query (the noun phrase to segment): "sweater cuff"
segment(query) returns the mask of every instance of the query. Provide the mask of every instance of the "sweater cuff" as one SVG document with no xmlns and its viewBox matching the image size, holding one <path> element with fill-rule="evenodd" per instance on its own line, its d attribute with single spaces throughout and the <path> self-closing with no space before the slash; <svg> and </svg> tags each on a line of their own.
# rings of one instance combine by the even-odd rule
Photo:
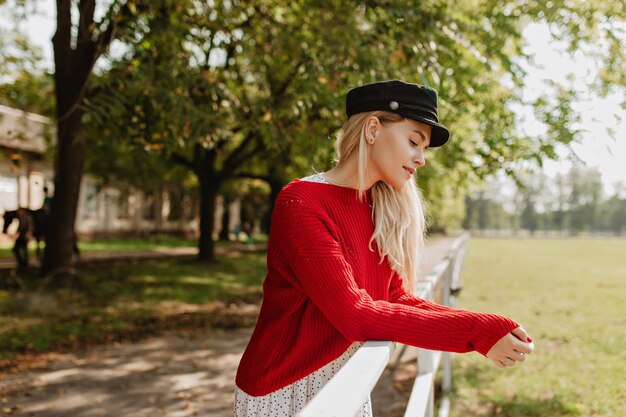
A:
<svg viewBox="0 0 626 417">
<path fill-rule="evenodd" d="M 489 351 L 497 341 L 498 341 L 508 333 L 521 325 L 506 317 L 495 314 L 482 314 L 481 313 L 477 330 L 477 334 L 473 344 L 475 350 L 484 356 L 486 356 Z"/>
</svg>

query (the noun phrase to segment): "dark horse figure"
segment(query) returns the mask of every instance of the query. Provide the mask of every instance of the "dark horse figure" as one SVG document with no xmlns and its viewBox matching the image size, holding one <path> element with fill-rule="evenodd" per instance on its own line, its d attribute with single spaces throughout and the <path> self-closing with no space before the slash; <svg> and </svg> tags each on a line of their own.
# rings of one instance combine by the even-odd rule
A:
<svg viewBox="0 0 626 417">
<path fill-rule="evenodd" d="M 37 256 L 40 257 L 41 248 L 40 243 L 44 241 L 45 237 L 46 214 L 45 210 L 42 208 L 37 210 L 24 209 L 30 214 L 33 221 L 33 226 L 32 235 L 35 239 L 37 244 L 36 249 Z M 4 219 L 2 233 L 6 234 L 9 226 L 18 217 L 17 210 L 12 210 L 10 211 L 5 211 L 3 218 Z"/>
<path fill-rule="evenodd" d="M 37 210 L 25 209 L 30 215 L 33 220 L 33 228 L 32 235 L 36 241 L 36 253 L 38 258 L 41 258 L 41 242 L 45 241 L 47 217 L 48 215 L 43 207 Z M 3 217 L 4 221 L 2 233 L 6 234 L 9 226 L 18 217 L 17 210 L 12 210 L 10 211 L 5 211 Z M 74 256 L 80 256 L 80 251 L 77 244 L 76 234 L 74 232 L 73 241 L 73 252 Z"/>
</svg>

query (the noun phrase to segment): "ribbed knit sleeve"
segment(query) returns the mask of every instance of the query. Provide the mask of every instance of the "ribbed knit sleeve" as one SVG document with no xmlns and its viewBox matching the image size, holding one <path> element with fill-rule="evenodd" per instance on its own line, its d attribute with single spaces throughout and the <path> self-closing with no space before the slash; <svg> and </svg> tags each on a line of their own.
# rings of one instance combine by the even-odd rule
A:
<svg viewBox="0 0 626 417">
<path fill-rule="evenodd" d="M 331 324 L 347 339 L 352 341 L 389 340 L 428 349 L 461 352 L 476 350 L 485 355 L 496 341 L 518 326 L 514 321 L 499 315 L 473 312 L 441 306 L 404 293 L 392 282 L 390 301 L 372 299 L 368 292 L 357 285 L 351 265 L 346 259 L 340 243 L 342 239 L 341 232 L 324 210 L 320 210 L 314 203 L 296 200 L 286 200 L 276 205 L 274 216 L 280 220 L 271 226 L 276 227 L 275 236 L 280 236 L 280 242 L 275 242 L 279 253 L 284 254 L 284 260 L 292 268 L 293 285 L 301 289 L 318 308 Z"/>
<path fill-rule="evenodd" d="M 389 301 L 393 303 L 401 304 L 420 308 L 424 310 L 441 311 L 449 311 L 453 308 L 426 300 L 419 297 L 406 291 L 403 285 L 402 280 L 398 273 L 394 271 L 389 288 Z"/>
</svg>

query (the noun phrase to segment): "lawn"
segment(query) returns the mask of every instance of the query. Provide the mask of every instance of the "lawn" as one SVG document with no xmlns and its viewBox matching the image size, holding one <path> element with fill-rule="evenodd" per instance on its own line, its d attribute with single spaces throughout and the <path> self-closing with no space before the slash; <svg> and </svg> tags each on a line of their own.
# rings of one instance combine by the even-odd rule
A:
<svg viewBox="0 0 626 417">
<path fill-rule="evenodd" d="M 115 251 L 142 250 L 147 250 L 160 249 L 172 247 L 196 247 L 198 243 L 196 240 L 167 235 L 154 235 L 141 238 L 138 237 L 80 240 L 78 244 L 79 248 L 82 252 Z M 5 257 L 13 257 L 11 250 L 13 242 L 4 240 L 0 245 L 0 258 Z M 267 235 L 259 234 L 254 236 L 254 243 L 267 242 Z M 216 247 L 226 246 L 234 244 L 234 242 L 222 241 L 215 241 Z M 32 239 L 29 245 L 30 254 L 35 255 L 35 243 Z M 245 241 L 245 237 L 241 236 L 241 242 Z"/>
<path fill-rule="evenodd" d="M 473 416 L 540 417 L 578 416 L 585 417 L 626 417 L 626 381 L 622 367 L 626 362 L 626 240 L 608 239 L 474 239 L 470 241 L 468 256 L 463 272 L 463 290 L 460 307 L 480 311 L 494 312 L 510 316 L 523 325 L 533 337 L 536 348 L 528 361 L 515 367 L 502 370 L 491 365 L 490 361 L 477 354 L 455 355 L 454 362 L 455 399 L 451 415 L 455 417 Z"/>
<path fill-rule="evenodd" d="M 261 295 L 261 287 L 266 271 L 266 251 L 244 251 L 223 256 L 210 263 L 201 263 L 191 259 L 172 259 L 112 268 L 91 269 L 80 272 L 78 276 L 63 282 L 51 282 L 41 294 L 55 296 L 58 307 L 48 312 L 24 311 L 23 307 L 17 308 L 14 301 L 17 294 L 16 278 L 5 278 L 0 285 L 0 359 L 13 358 L 17 353 L 46 351 L 51 349 L 76 347 L 86 344 L 139 338 L 143 335 L 157 333 L 162 330 L 183 328 L 200 330 L 221 321 L 218 325 L 226 328 L 238 326 L 236 317 L 226 317 L 220 311 L 228 310 L 229 305 L 259 303 Z M 21 285 L 33 290 L 40 285 L 41 278 L 33 275 L 22 278 Z"/>
</svg>

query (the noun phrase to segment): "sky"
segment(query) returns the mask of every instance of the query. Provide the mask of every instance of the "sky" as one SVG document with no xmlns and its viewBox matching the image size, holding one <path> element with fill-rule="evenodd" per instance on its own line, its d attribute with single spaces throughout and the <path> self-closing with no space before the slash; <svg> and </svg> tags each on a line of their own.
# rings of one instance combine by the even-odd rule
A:
<svg viewBox="0 0 626 417">
<path fill-rule="evenodd" d="M 612 95 L 606 98 L 596 98 L 585 89 L 584 82 L 592 80 L 596 73 L 596 67 L 594 61 L 580 54 L 572 58 L 565 53 L 563 45 L 551 40 L 548 27 L 543 24 L 532 24 L 525 28 L 524 35 L 527 45 L 524 51 L 534 56 L 535 65 L 526 68 L 527 76 L 524 90 L 519 93 L 530 99 L 546 89 L 544 80 L 554 80 L 582 91 L 584 97 L 590 97 L 575 104 L 575 109 L 581 114 L 581 123 L 578 127 L 584 130 L 579 143 L 573 145 L 574 152 L 589 167 L 596 167 L 602 175 L 606 193 L 611 194 L 615 183 L 626 183 L 626 111 L 620 107 L 620 103 L 625 102 L 624 93 Z M 52 51 L 51 40 L 54 30 L 55 9 L 53 0 L 39 1 L 37 13 L 32 14 L 20 27 L 33 43 L 40 46 L 47 63 L 47 68 L 52 68 Z M 560 161 L 544 160 L 544 172 L 550 176 L 568 171 L 572 166 L 571 155 L 567 149 L 559 148 Z M 540 134 L 541 129 L 530 113 L 521 111 L 520 116 L 529 122 L 523 126 L 528 132 Z M 573 83 L 566 82 L 568 74 L 574 74 Z M 613 129 L 615 133 L 613 139 L 608 133 L 608 129 Z M 4 24 L 2 17 L 0 15 L 0 24 Z"/>
<path fill-rule="evenodd" d="M 596 97 L 585 87 L 585 83 L 593 80 L 597 73 L 597 67 L 592 59 L 587 58 L 580 53 L 572 57 L 564 52 L 564 45 L 551 40 L 548 26 L 541 24 L 531 24 L 523 32 L 528 45 L 524 51 L 532 54 L 537 65 L 527 69 L 526 88 L 522 95 L 526 98 L 534 97 L 545 88 L 544 80 L 553 80 L 581 91 L 586 99 L 574 104 L 574 108 L 580 115 L 581 121 L 577 128 L 582 129 L 581 141 L 572 146 L 575 153 L 588 167 L 596 167 L 601 173 L 607 192 L 611 192 L 615 183 L 620 182 L 626 183 L 626 112 L 619 104 L 625 101 L 624 92 L 603 98 Z M 544 171 L 551 176 L 557 173 L 566 173 L 572 166 L 565 149 L 561 148 L 559 153 L 562 161 L 545 160 Z M 565 81 L 569 73 L 574 75 L 572 83 Z M 613 138 L 609 134 L 607 129 L 612 129 L 615 133 Z"/>
</svg>

